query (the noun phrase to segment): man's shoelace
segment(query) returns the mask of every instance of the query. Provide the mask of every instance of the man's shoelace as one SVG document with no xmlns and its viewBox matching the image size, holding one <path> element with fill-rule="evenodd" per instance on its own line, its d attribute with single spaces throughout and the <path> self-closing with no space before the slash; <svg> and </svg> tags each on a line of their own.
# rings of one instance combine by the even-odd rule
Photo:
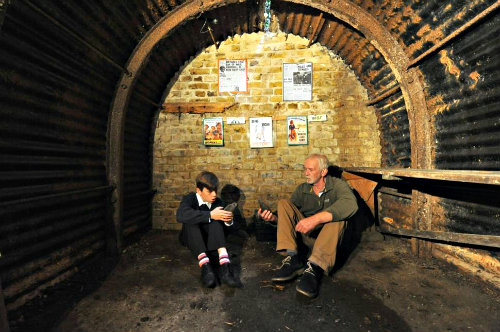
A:
<svg viewBox="0 0 500 332">
<path fill-rule="evenodd" d="M 310 262 L 307 262 L 307 266 L 308 266 L 304 272 L 304 274 L 306 273 L 313 274 L 311 275 L 315 276 L 315 274 L 312 266 Z"/>
<path fill-rule="evenodd" d="M 291 256 L 287 256 L 284 260 L 283 258 L 282 264 L 280 268 L 280 269 L 286 264 L 290 264 L 291 258 Z"/>
</svg>

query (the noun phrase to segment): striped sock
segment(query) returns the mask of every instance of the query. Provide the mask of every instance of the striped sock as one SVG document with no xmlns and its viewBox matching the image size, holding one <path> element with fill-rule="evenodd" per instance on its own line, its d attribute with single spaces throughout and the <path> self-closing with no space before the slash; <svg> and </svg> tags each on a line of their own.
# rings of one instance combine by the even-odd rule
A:
<svg viewBox="0 0 500 332">
<path fill-rule="evenodd" d="M 218 252 L 219 256 L 219 264 L 221 265 L 225 264 L 230 263 L 229 257 L 227 252 L 226 248 L 219 248 Z"/>
<path fill-rule="evenodd" d="M 209 263 L 209 259 L 204 251 L 203 253 L 199 254 L 198 257 L 198 262 L 200 267 L 204 265 L 205 264 Z"/>
</svg>

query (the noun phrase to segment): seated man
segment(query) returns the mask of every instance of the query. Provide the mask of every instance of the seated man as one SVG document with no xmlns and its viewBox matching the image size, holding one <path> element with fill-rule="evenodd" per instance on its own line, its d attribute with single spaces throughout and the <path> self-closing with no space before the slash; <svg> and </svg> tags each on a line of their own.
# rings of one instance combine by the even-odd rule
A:
<svg viewBox="0 0 500 332">
<path fill-rule="evenodd" d="M 208 288 L 216 287 L 216 277 L 207 254 L 208 252 L 217 250 L 219 258 L 219 262 L 221 274 L 220 278 L 222 283 L 234 287 L 240 287 L 241 283 L 233 274 L 232 268 L 226 246 L 224 231 L 224 226 L 231 226 L 233 223 L 233 212 L 223 210 L 223 203 L 221 199 L 217 197 L 218 179 L 213 172 L 203 171 L 196 178 L 196 191 L 188 194 L 184 196 L 176 213 L 177 221 L 183 224 L 180 236 L 182 244 L 186 245 L 197 258 L 201 271 L 203 285 Z"/>
<path fill-rule="evenodd" d="M 275 282 L 283 282 L 292 280 L 298 275 L 303 274 L 296 288 L 298 292 L 309 297 L 316 297 L 319 292 L 319 286 L 323 273 L 327 274 L 333 267 L 336 259 L 337 245 L 346 225 L 346 220 L 354 214 L 358 208 L 356 199 L 349 185 L 341 179 L 328 176 L 328 161 L 325 155 L 312 154 L 304 162 L 306 182 L 298 186 L 293 193 L 290 200 L 283 199 L 278 202 L 277 216 L 268 210 L 258 210 L 260 217 L 267 221 L 278 222 L 277 231 L 277 251 L 283 251 L 286 255 L 278 272 L 271 280 Z M 298 254 L 298 241 L 308 246 L 311 253 L 306 264 L 306 269 Z"/>
</svg>

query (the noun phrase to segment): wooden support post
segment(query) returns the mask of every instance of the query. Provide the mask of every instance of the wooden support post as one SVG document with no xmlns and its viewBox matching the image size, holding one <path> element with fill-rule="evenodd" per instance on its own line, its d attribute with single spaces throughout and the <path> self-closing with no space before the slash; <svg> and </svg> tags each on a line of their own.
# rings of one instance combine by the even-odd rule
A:
<svg viewBox="0 0 500 332">
<path fill-rule="evenodd" d="M 7 312 L 4 299 L 2 286 L 1 283 L 1 279 L 0 282 L 0 331 L 3 332 L 8 332 L 10 331 L 8 321 Z"/>
<path fill-rule="evenodd" d="M 431 196 L 420 191 L 416 190 L 412 190 L 412 198 L 411 205 L 413 222 L 413 226 L 415 230 L 420 231 L 429 231 L 431 228 L 432 222 L 432 207 Z M 426 241 L 423 239 L 417 239 L 417 248 L 418 256 L 421 257 L 430 258 L 432 251 L 432 242 Z M 413 248 L 414 243 L 412 241 L 412 252 Z"/>
</svg>

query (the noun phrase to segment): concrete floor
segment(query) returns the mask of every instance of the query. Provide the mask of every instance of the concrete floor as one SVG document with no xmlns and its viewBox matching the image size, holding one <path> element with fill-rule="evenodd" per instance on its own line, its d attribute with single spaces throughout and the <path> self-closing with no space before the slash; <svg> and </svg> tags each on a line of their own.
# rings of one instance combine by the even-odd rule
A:
<svg viewBox="0 0 500 332">
<path fill-rule="evenodd" d="M 274 252 L 274 243 L 257 241 L 255 237 L 242 232 L 229 236 L 229 246 L 232 262 L 236 264 L 244 286 L 241 290 L 222 287 L 207 290 L 201 286 L 199 269 L 188 250 L 177 242 L 177 232 L 153 230 L 144 235 L 139 242 L 127 248 L 117 264 L 101 264 L 97 271 L 84 271 L 70 283 L 73 294 L 58 288 L 60 300 L 40 307 L 32 306 L 30 312 L 18 317 L 10 328 L 15 331 L 195 331 L 500 331 L 500 291 L 463 275 L 452 267 L 439 261 L 415 258 L 409 254 L 406 242 L 397 238 L 383 236 L 375 232 L 365 232 L 361 242 L 350 255 L 346 263 L 331 277 L 324 278 L 319 297 L 313 300 L 306 299 L 295 291 L 296 281 L 279 288 L 268 282 L 283 258 Z"/>
</svg>

